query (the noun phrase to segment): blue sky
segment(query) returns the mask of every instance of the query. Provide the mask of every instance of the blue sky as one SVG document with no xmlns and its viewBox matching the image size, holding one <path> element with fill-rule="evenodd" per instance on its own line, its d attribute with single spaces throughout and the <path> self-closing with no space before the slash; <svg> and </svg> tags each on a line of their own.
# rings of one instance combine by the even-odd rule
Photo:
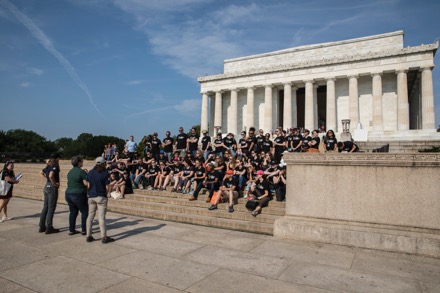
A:
<svg viewBox="0 0 440 293">
<path fill-rule="evenodd" d="M 0 0 L 0 80 L 2 112 L 0 116 L 0 130 L 21 129 L 34 131 L 52 140 L 62 137 L 76 137 L 83 132 L 128 138 L 132 133 L 137 141 L 146 134 L 158 131 L 161 138 L 168 129 L 175 135 L 179 126 L 187 128 L 200 123 L 201 94 L 197 77 L 207 74 L 214 74 L 223 72 L 223 60 L 253 54 L 263 53 L 302 45 L 336 41 L 401 30 L 405 30 L 405 47 L 431 43 L 440 39 L 440 1 L 401 1 L 397 0 L 365 1 L 326 1 L 322 0 L 300 1 L 284 1 L 143 0 Z M 436 124 L 440 124 L 440 90 L 439 69 L 435 68 L 433 73 L 436 108 Z M 439 63 L 439 52 L 434 61 Z"/>
</svg>

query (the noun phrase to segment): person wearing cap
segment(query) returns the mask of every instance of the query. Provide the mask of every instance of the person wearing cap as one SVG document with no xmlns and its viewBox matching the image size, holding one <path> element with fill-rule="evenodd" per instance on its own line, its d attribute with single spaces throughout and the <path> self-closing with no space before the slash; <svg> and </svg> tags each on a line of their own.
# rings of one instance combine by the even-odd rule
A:
<svg viewBox="0 0 440 293">
<path fill-rule="evenodd" d="M 212 150 L 211 143 L 211 138 L 208 134 L 208 132 L 207 130 L 203 130 L 202 133 L 203 135 L 201 143 L 202 143 L 202 147 L 201 149 L 203 153 L 204 160 L 208 160 L 207 159 L 209 155 Z"/>
<path fill-rule="evenodd" d="M 86 236 L 86 224 L 88 213 L 87 190 L 87 180 L 86 182 L 87 175 L 86 171 L 82 169 L 83 165 L 83 159 L 79 156 L 75 156 L 71 158 L 71 163 L 73 167 L 67 174 L 67 187 L 65 193 L 65 199 L 68 204 L 69 208 L 69 235 L 79 234 L 80 232 L 75 229 L 76 225 L 76 219 L 79 212 L 81 212 L 81 234 Z"/>
<path fill-rule="evenodd" d="M 223 144 L 222 133 L 218 132 L 215 140 L 214 141 L 215 155 L 219 156 L 223 156 L 223 151 L 226 146 Z"/>
<path fill-rule="evenodd" d="M 114 241 L 114 239 L 107 236 L 106 221 L 106 216 L 108 200 L 109 186 L 110 181 L 108 172 L 106 171 L 105 164 L 105 159 L 99 156 L 96 160 L 96 165 L 87 175 L 88 197 L 89 213 L 87 218 L 86 233 L 86 241 L 91 242 L 95 240 L 92 235 L 92 225 L 97 211 L 100 231 L 102 239 L 101 240 L 103 244 L 109 243 Z"/>
<path fill-rule="evenodd" d="M 217 206 L 221 198 L 225 200 L 225 202 L 228 198 L 229 204 L 228 210 L 230 213 L 234 212 L 234 207 L 233 209 L 234 202 L 238 197 L 238 192 L 236 191 L 237 181 L 233 176 L 235 171 L 229 170 L 226 173 L 224 178 L 222 184 L 219 189 L 220 195 L 216 200 L 209 208 L 209 210 L 212 210 L 217 209 Z"/>
<path fill-rule="evenodd" d="M 153 156 L 157 161 L 159 158 L 159 156 L 162 144 L 161 140 L 158 137 L 158 133 L 156 132 L 153 133 L 153 138 L 151 139 L 152 151 Z"/>
<path fill-rule="evenodd" d="M 266 180 L 271 181 L 269 182 L 274 183 L 274 177 L 278 175 L 280 171 L 278 168 L 278 163 L 274 160 L 272 160 L 269 165 L 269 168 L 268 168 L 264 171 L 264 175 L 266 175 Z"/>
<path fill-rule="evenodd" d="M 251 212 L 252 216 L 256 217 L 261 211 L 263 207 L 267 206 L 269 201 L 272 200 L 272 196 L 269 189 L 269 183 L 264 178 L 264 171 L 260 170 L 256 172 L 257 178 L 255 182 L 255 185 L 251 186 L 249 193 L 253 198 L 259 201 L 258 206 Z"/>
<path fill-rule="evenodd" d="M 158 165 L 160 162 L 164 162 L 166 164 L 168 162 L 168 158 L 165 155 L 165 154 L 164 150 L 160 150 L 158 159 L 157 160 Z"/>
<path fill-rule="evenodd" d="M 39 173 L 46 181 L 44 188 L 44 205 L 40 216 L 39 229 L 40 233 L 44 232 L 47 234 L 58 233 L 60 229 L 55 229 L 53 226 L 53 219 L 57 204 L 59 187 L 60 187 L 60 177 L 59 158 L 59 154 L 52 154 L 50 159 L 48 161 L 47 166 Z"/>
</svg>

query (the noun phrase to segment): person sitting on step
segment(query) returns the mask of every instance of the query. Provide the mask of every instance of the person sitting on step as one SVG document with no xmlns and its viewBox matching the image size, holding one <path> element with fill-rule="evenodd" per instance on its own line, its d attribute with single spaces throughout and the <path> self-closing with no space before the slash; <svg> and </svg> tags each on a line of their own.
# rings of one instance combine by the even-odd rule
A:
<svg viewBox="0 0 440 293">
<path fill-rule="evenodd" d="M 217 209 L 217 206 L 221 199 L 225 201 L 229 200 L 229 206 L 228 210 L 231 214 L 234 210 L 233 206 L 238 197 L 238 193 L 236 190 L 238 182 L 237 181 L 233 176 L 234 175 L 234 171 L 230 170 L 228 170 L 225 175 L 223 182 L 219 189 L 219 193 L 221 193 L 217 197 L 215 201 L 209 208 L 209 210 L 212 210 Z"/>
</svg>

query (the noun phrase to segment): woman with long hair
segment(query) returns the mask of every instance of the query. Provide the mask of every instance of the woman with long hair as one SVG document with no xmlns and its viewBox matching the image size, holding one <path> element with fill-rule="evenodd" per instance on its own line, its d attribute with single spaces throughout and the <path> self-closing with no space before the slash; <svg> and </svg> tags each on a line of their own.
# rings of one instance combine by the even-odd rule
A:
<svg viewBox="0 0 440 293">
<path fill-rule="evenodd" d="M 13 185 L 19 183 L 19 182 L 20 181 L 15 179 L 14 166 L 14 162 L 12 161 L 7 161 L 4 166 L 1 173 L 1 180 L 5 180 L 7 182 L 11 184 L 10 188 L 6 195 L 2 196 L 0 196 L 0 215 L 2 211 L 4 216 L 0 219 L 0 223 L 8 220 L 12 220 L 13 218 L 12 217 L 8 217 L 7 211 L 7 207 L 10 200 L 12 196 L 13 190 Z"/>
<path fill-rule="evenodd" d="M 328 130 L 324 139 L 324 142 L 326 147 L 326 151 L 336 151 L 337 149 L 337 140 L 333 131 L 334 130 Z"/>
</svg>

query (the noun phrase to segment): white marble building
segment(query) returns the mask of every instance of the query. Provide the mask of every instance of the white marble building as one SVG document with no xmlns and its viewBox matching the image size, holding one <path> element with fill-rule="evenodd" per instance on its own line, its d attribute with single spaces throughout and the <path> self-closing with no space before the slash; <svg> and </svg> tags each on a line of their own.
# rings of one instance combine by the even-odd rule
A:
<svg viewBox="0 0 440 293">
<path fill-rule="evenodd" d="M 224 62 L 224 74 L 205 76 L 198 79 L 201 85 L 202 100 L 201 129 L 208 129 L 212 136 L 218 127 L 223 133 L 230 132 L 236 134 L 253 126 L 269 132 L 279 126 L 285 129 L 294 126 L 304 127 L 311 130 L 322 124 L 338 133 L 342 132 L 342 119 L 351 119 L 350 131 L 361 140 L 404 139 L 427 138 L 435 135 L 434 99 L 432 73 L 438 43 L 405 48 L 403 30 L 389 33 L 335 42 L 303 46 L 267 53 L 226 60 Z"/>
</svg>

